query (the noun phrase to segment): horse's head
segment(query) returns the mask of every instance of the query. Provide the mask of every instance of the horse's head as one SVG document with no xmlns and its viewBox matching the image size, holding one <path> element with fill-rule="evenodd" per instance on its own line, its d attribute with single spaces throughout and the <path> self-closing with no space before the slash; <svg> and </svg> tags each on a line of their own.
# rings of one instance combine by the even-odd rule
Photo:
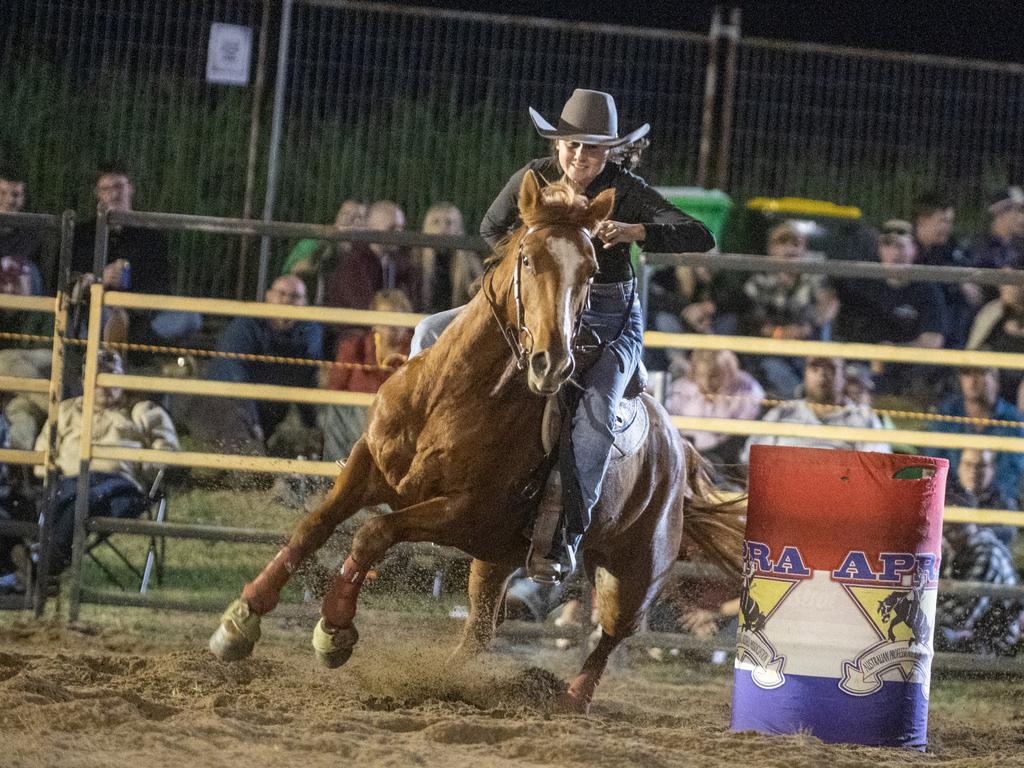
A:
<svg viewBox="0 0 1024 768">
<path fill-rule="evenodd" d="M 614 190 L 610 189 L 601 193 L 592 201 L 576 193 L 567 182 L 558 182 L 542 188 L 533 172 L 527 171 L 519 191 L 519 209 L 523 227 L 515 233 L 509 243 L 512 258 L 516 259 L 513 285 L 516 296 L 517 325 L 524 351 L 528 385 L 534 393 L 546 395 L 556 392 L 573 371 L 572 346 L 578 318 L 583 309 L 589 281 L 598 268 L 590 233 L 594 226 L 609 216 L 614 203 Z"/>
</svg>

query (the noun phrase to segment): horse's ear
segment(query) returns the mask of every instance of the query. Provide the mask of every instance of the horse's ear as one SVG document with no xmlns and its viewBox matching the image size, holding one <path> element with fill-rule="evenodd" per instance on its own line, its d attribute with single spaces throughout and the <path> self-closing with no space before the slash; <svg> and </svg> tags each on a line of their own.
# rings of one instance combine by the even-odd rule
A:
<svg viewBox="0 0 1024 768">
<path fill-rule="evenodd" d="M 541 188 L 540 184 L 535 174 L 532 169 L 528 169 L 525 174 L 519 190 L 518 199 L 518 206 L 521 217 L 530 211 L 534 209 L 540 204 Z"/>
<path fill-rule="evenodd" d="M 614 206 L 615 191 L 614 188 L 609 188 L 598 194 L 590 203 L 588 207 L 587 218 L 591 221 L 591 225 L 595 224 L 606 219 L 610 216 Z"/>
</svg>

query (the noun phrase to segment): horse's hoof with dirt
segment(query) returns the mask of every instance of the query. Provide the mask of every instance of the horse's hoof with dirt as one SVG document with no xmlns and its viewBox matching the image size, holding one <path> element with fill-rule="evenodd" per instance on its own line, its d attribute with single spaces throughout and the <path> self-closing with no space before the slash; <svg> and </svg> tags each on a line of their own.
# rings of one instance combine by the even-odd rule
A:
<svg viewBox="0 0 1024 768">
<path fill-rule="evenodd" d="M 560 710 L 566 713 L 588 715 L 596 688 L 596 682 L 589 676 L 584 673 L 575 678 L 561 695 L 558 702 Z"/>
<path fill-rule="evenodd" d="M 351 656 L 359 637 L 355 625 L 330 631 L 325 626 L 322 617 L 315 626 L 312 642 L 317 658 L 322 665 L 331 669 L 337 668 L 345 664 Z"/>
<path fill-rule="evenodd" d="M 232 602 L 221 618 L 221 623 L 209 640 L 209 650 L 221 661 L 235 661 L 249 657 L 261 635 L 260 622 L 260 615 L 253 611 L 245 600 L 240 598 Z"/>
</svg>

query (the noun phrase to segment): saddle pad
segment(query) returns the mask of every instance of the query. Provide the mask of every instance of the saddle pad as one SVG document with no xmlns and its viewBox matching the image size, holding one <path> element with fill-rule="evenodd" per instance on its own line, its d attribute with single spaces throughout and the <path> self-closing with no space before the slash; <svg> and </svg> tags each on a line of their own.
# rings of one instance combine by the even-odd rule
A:
<svg viewBox="0 0 1024 768">
<path fill-rule="evenodd" d="M 648 412 L 642 401 L 642 396 L 620 401 L 616 415 L 616 423 L 613 430 L 614 436 L 614 442 L 611 454 L 611 461 L 632 456 L 646 440 L 650 425 Z"/>
</svg>

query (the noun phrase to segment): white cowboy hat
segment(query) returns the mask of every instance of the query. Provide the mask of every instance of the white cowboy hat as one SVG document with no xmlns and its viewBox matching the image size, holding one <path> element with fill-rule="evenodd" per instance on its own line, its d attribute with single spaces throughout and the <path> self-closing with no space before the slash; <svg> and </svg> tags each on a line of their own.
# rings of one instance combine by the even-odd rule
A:
<svg viewBox="0 0 1024 768">
<path fill-rule="evenodd" d="M 559 119 L 557 128 L 544 119 L 533 107 L 529 107 L 529 113 L 539 134 L 546 139 L 559 139 L 609 147 L 615 147 L 634 142 L 648 133 L 650 125 L 646 123 L 639 128 L 621 137 L 618 135 L 617 110 L 613 97 L 605 92 L 583 89 L 576 89 L 564 106 Z"/>
</svg>

